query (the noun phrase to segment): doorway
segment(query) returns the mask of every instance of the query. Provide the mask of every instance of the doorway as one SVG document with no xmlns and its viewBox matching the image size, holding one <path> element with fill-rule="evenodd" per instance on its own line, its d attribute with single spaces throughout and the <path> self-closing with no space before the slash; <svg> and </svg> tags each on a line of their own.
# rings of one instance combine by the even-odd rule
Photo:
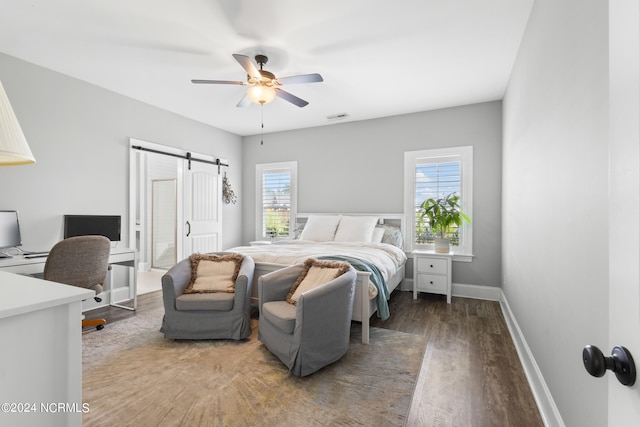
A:
<svg viewBox="0 0 640 427">
<path fill-rule="evenodd" d="M 216 159 L 200 154 L 190 153 L 174 148 L 135 139 L 130 139 L 130 195 L 129 242 L 138 252 L 138 294 L 161 289 L 160 277 L 176 263 L 195 252 L 205 253 L 221 250 L 221 180 L 219 168 L 209 162 Z M 205 159 L 204 163 L 194 159 Z"/>
</svg>

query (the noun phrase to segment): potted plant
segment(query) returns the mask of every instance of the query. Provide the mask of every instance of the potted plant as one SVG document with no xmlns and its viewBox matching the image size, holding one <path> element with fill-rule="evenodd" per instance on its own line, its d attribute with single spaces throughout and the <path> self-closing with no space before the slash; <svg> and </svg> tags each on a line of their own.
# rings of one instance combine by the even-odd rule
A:
<svg viewBox="0 0 640 427">
<path fill-rule="evenodd" d="M 462 212 L 459 204 L 460 196 L 455 193 L 451 193 L 438 199 L 430 198 L 424 201 L 419 207 L 418 216 L 420 223 L 424 224 L 425 218 L 435 239 L 435 252 L 440 253 L 448 253 L 450 248 L 450 236 L 462 225 L 463 221 L 470 223 L 470 218 Z"/>
</svg>

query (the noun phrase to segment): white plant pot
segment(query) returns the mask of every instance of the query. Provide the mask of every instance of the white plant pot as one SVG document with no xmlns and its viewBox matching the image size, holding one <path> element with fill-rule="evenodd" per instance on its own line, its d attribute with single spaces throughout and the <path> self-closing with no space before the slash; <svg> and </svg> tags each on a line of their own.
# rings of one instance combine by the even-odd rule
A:
<svg viewBox="0 0 640 427">
<path fill-rule="evenodd" d="M 449 253 L 450 249 L 450 239 L 448 238 L 435 238 L 435 252 L 438 253 Z"/>
</svg>

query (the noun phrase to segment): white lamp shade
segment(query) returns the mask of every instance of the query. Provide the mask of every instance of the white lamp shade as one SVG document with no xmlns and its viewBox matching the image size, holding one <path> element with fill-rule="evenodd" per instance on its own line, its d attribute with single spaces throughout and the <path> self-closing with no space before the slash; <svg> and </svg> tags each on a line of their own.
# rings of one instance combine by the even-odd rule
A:
<svg viewBox="0 0 640 427">
<path fill-rule="evenodd" d="M 35 159 L 30 149 L 1 82 L 0 83 L 0 166 L 11 165 L 21 165 L 35 163 Z"/>
<path fill-rule="evenodd" d="M 265 104 L 273 101 L 276 95 L 275 90 L 273 87 L 266 86 L 258 84 L 257 85 L 250 87 L 247 92 L 247 96 L 254 102 L 260 104 Z"/>
</svg>

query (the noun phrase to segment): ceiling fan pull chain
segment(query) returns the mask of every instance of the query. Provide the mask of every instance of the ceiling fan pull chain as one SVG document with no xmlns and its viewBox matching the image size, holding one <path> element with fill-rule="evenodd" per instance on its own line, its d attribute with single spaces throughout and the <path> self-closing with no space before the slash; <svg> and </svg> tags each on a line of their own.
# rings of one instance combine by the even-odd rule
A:
<svg viewBox="0 0 640 427">
<path fill-rule="evenodd" d="M 261 145 L 263 145 L 264 126 L 264 104 L 260 104 L 261 106 Z"/>
</svg>

